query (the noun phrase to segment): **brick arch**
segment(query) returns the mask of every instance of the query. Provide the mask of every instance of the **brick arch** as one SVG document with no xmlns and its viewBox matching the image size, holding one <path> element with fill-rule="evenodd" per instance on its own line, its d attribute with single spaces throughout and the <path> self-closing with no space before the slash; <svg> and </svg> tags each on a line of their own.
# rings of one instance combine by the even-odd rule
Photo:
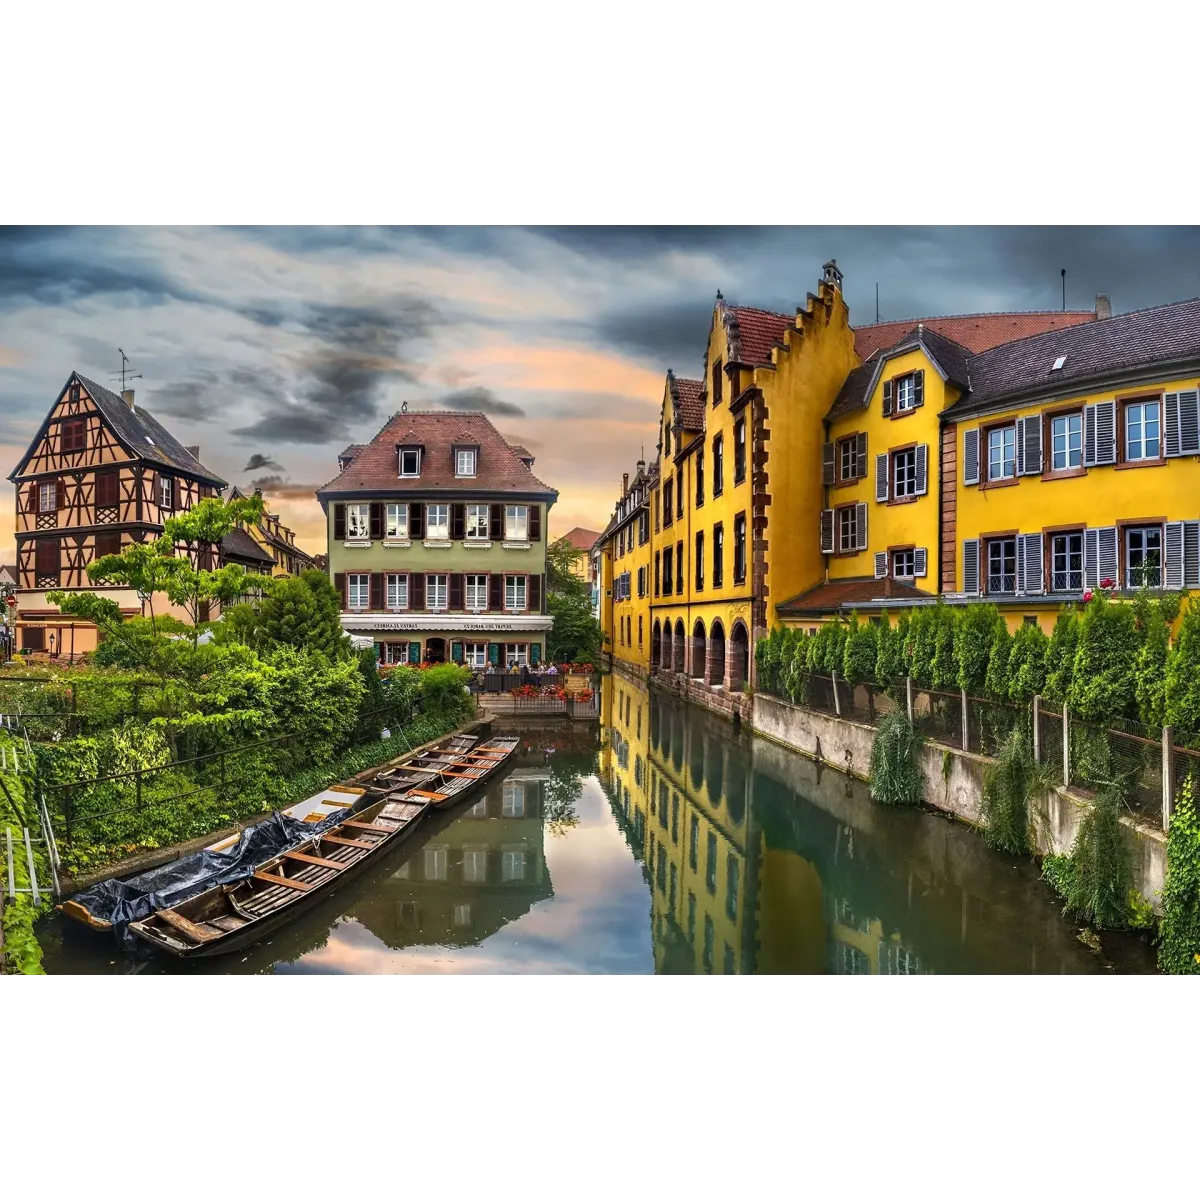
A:
<svg viewBox="0 0 1200 1200">
<path fill-rule="evenodd" d="M 681 617 L 676 619 L 673 641 L 673 651 L 672 670 L 676 673 L 685 673 L 685 657 L 686 641 L 685 628 Z"/>
<path fill-rule="evenodd" d="M 748 680 L 749 662 L 749 635 L 745 623 L 739 619 L 733 626 L 727 650 L 728 661 L 726 675 L 730 692 L 740 691 L 744 682 Z"/>
<path fill-rule="evenodd" d="M 712 621 L 707 642 L 704 681 L 709 684 L 720 685 L 724 682 L 726 663 L 726 636 L 722 621 L 718 618 Z"/>
<path fill-rule="evenodd" d="M 697 618 L 693 627 L 690 649 L 691 655 L 691 665 L 688 673 L 692 678 L 703 679 L 705 668 L 707 641 L 704 623 L 701 618 Z"/>
</svg>

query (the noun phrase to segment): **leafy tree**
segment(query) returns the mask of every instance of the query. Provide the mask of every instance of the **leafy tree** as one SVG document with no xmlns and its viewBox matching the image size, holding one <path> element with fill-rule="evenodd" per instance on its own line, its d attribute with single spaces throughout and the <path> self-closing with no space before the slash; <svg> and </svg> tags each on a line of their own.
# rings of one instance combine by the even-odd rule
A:
<svg viewBox="0 0 1200 1200">
<path fill-rule="evenodd" d="M 592 660 L 599 654 L 601 645 L 601 630 L 599 622 L 592 615 L 590 598 L 568 593 L 550 592 L 547 597 L 547 610 L 553 619 L 553 626 L 547 638 L 547 655 L 551 661 L 560 662 L 579 661 L 584 658 Z"/>
<path fill-rule="evenodd" d="M 1143 724 L 1156 728 L 1163 727 L 1166 704 L 1166 681 L 1170 644 L 1170 630 L 1157 605 L 1147 614 L 1142 643 L 1137 655 L 1135 671 L 1136 685 L 1135 692 L 1139 718 Z"/>
<path fill-rule="evenodd" d="M 987 694 L 1003 700 L 1008 697 L 1010 684 L 1009 665 L 1012 646 L 1012 639 L 1007 629 L 1006 623 L 1001 619 L 994 628 L 988 659 L 984 685 Z"/>
<path fill-rule="evenodd" d="M 998 628 L 1003 628 L 1005 622 L 993 604 L 970 604 L 959 614 L 956 628 L 952 634 L 957 686 L 972 695 L 982 695 L 985 689 L 989 662 Z"/>
<path fill-rule="evenodd" d="M 546 584 L 548 593 L 563 596 L 573 596 L 587 601 L 590 609 L 590 586 L 586 579 L 574 573 L 573 569 L 583 556 L 584 552 L 573 546 L 563 537 L 548 545 L 546 557 Z"/>
<path fill-rule="evenodd" d="M 904 614 L 895 625 L 890 624 L 889 614 L 884 610 L 881 624 L 877 629 L 877 653 L 874 675 L 877 681 L 885 685 L 903 677 L 906 673 L 904 657 L 904 646 L 907 635 L 909 620 L 908 614 Z"/>
<path fill-rule="evenodd" d="M 263 597 L 257 604 L 241 604 L 226 610 L 215 631 L 219 641 L 237 641 L 253 647 L 287 646 L 306 647 L 319 650 L 331 659 L 349 656 L 350 642 L 341 625 L 339 597 L 325 573 L 311 569 L 300 576 L 265 578 L 261 581 Z"/>
<path fill-rule="evenodd" d="M 861 624 L 855 611 L 845 632 L 840 670 L 852 686 L 874 679 L 878 650 L 876 628 L 869 623 Z"/>
<path fill-rule="evenodd" d="M 1200 735 L 1200 605 L 1193 601 L 1188 604 L 1184 614 L 1175 649 L 1168 662 L 1165 686 L 1165 700 L 1166 722 L 1174 727 L 1177 739 L 1191 745 Z"/>
<path fill-rule="evenodd" d="M 1079 634 L 1080 618 L 1075 610 L 1066 610 L 1059 613 L 1047 648 L 1046 663 L 1046 678 L 1044 695 L 1048 703 L 1059 706 L 1065 703 L 1070 691 Z"/>
<path fill-rule="evenodd" d="M 1189 776 L 1182 784 L 1177 795 L 1167 840 L 1167 873 L 1162 895 L 1163 913 L 1160 929 L 1158 963 L 1164 973 L 1200 975 L 1200 827 L 1194 795 L 1193 777 Z"/>
<path fill-rule="evenodd" d="M 1113 718 L 1130 716 L 1136 705 L 1136 686 L 1134 663 L 1139 646 L 1134 613 L 1130 605 L 1111 601 L 1098 593 L 1087 605 L 1081 620 L 1068 700 L 1071 710 L 1085 720 L 1101 723 Z"/>
<path fill-rule="evenodd" d="M 1033 696 L 1044 691 L 1046 676 L 1046 663 L 1049 646 L 1049 640 L 1038 625 L 1021 624 L 1013 636 L 1008 662 L 1008 698 L 1015 702 L 1022 703 L 1031 701 Z"/>
<path fill-rule="evenodd" d="M 435 718 L 453 719 L 459 721 L 466 719 L 474 710 L 475 702 L 468 690 L 470 672 L 465 668 L 452 664 L 442 664 L 421 672 L 420 692 L 424 712 Z"/>
</svg>

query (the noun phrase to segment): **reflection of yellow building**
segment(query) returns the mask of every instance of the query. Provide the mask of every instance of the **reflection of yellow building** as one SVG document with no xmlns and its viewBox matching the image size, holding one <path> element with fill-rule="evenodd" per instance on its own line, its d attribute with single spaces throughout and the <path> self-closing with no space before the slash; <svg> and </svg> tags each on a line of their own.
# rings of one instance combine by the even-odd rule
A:
<svg viewBox="0 0 1200 1200">
<path fill-rule="evenodd" d="M 859 918 L 848 901 L 829 896 L 827 917 L 832 938 L 830 972 L 837 974 L 881 974 L 904 975 L 930 973 L 915 954 L 904 945 L 897 934 L 885 938 L 881 920 L 873 918 Z"/>
<path fill-rule="evenodd" d="M 650 494 L 654 479 L 640 460 L 632 481 L 624 475 L 622 494 L 609 525 L 597 539 L 600 576 L 598 591 L 599 617 L 605 638 L 604 651 L 628 669 L 641 676 L 648 674 L 650 659 L 651 552 Z"/>
</svg>

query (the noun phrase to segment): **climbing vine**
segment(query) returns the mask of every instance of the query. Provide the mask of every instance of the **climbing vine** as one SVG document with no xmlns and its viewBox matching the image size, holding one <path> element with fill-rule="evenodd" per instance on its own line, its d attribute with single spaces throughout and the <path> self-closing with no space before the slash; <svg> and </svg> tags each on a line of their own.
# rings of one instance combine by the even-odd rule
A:
<svg viewBox="0 0 1200 1200">
<path fill-rule="evenodd" d="M 1158 962 L 1162 971 L 1173 974 L 1200 974 L 1200 818 L 1197 813 L 1193 779 L 1189 775 L 1179 790 L 1168 834 L 1166 879 L 1163 894 L 1163 914 L 1160 926 Z"/>
</svg>

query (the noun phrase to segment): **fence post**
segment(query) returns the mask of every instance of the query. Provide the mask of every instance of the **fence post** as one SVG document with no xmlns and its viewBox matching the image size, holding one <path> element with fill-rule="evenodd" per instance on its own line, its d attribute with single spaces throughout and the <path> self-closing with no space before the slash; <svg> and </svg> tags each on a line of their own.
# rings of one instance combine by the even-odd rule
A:
<svg viewBox="0 0 1200 1200">
<path fill-rule="evenodd" d="M 1162 739 L 1162 829 L 1168 832 L 1173 802 L 1174 786 L 1174 744 L 1173 727 L 1168 725 L 1163 728 Z"/>
<path fill-rule="evenodd" d="M 906 702 L 907 718 L 911 724 L 914 720 L 913 680 L 910 674 L 906 678 Z"/>
<path fill-rule="evenodd" d="M 837 685 L 837 673 L 835 668 L 831 672 L 831 679 L 834 697 L 835 711 L 837 716 L 841 717 L 841 707 L 840 698 Z"/>
<path fill-rule="evenodd" d="M 1041 764 L 1042 760 L 1042 752 L 1040 726 L 1041 704 L 1041 695 L 1033 695 L 1033 755 L 1035 763 Z"/>
<path fill-rule="evenodd" d="M 1068 705 L 1064 701 L 1062 718 L 1063 736 L 1062 762 L 1063 772 L 1063 786 L 1067 787 L 1070 783 L 1070 717 Z"/>
<path fill-rule="evenodd" d="M 970 751 L 969 721 L 969 704 L 967 691 L 964 687 L 961 691 L 962 733 L 962 747 L 964 751 Z"/>
</svg>

